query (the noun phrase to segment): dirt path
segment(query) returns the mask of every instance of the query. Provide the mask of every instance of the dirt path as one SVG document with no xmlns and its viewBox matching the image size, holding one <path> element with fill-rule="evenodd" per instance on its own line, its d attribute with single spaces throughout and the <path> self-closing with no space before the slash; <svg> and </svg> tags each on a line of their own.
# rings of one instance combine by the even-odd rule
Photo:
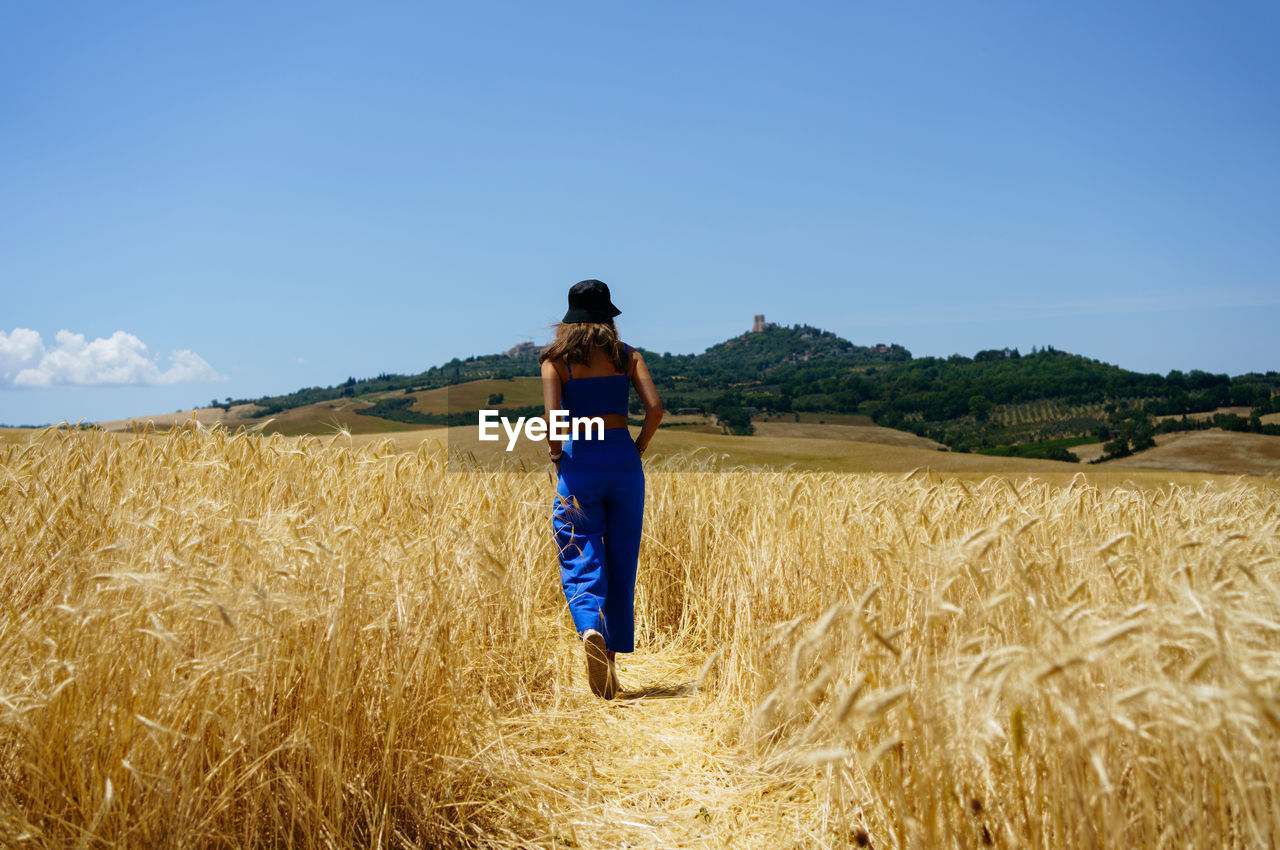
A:
<svg viewBox="0 0 1280 850">
<path fill-rule="evenodd" d="M 618 662 L 624 696 L 609 703 L 589 694 L 579 649 L 567 641 L 557 660 L 559 693 L 551 707 L 502 722 L 502 758 L 528 792 L 557 802 L 538 806 L 545 818 L 532 841 L 516 839 L 515 832 L 530 836 L 530 823 L 503 837 L 528 847 L 655 847 L 830 846 L 832 831 L 815 817 L 813 792 L 781 774 L 762 769 L 729 740 L 728 718 L 715 706 L 713 686 L 695 687 L 702 661 L 671 650 L 655 653 L 639 652 Z"/>
</svg>

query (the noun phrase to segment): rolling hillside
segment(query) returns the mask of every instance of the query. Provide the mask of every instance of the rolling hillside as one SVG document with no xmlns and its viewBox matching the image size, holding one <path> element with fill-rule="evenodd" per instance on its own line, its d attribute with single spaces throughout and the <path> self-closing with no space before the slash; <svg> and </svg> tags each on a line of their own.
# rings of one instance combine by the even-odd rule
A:
<svg viewBox="0 0 1280 850">
<path fill-rule="evenodd" d="M 1280 372 L 1232 377 L 1197 371 L 1162 375 L 1140 373 L 1048 347 L 1023 354 L 1015 349 L 990 349 L 968 356 L 914 358 L 904 347 L 890 344 L 859 345 L 812 326 L 770 327 L 718 343 L 700 354 L 643 353 L 668 409 L 693 409 L 724 419 L 734 413 L 859 415 L 964 452 L 1099 434 L 1100 439 L 1131 417 L 1195 417 L 1227 407 L 1244 411 L 1242 429 L 1266 434 L 1266 417 L 1280 412 Z M 351 378 L 333 386 L 304 388 L 285 395 L 239 400 L 266 416 L 344 399 L 378 406 L 365 413 L 414 426 L 460 424 L 456 416 L 486 405 L 491 394 L 501 393 L 508 408 L 540 405 L 536 349 L 527 345 L 499 354 L 453 360 L 413 375 L 381 374 L 374 378 Z"/>
<path fill-rule="evenodd" d="M 689 356 L 644 351 L 669 415 L 665 423 L 674 440 L 706 440 L 730 427 L 741 436 L 753 431 L 757 454 L 775 459 L 794 451 L 796 457 L 831 458 L 835 467 L 848 466 L 830 441 L 967 453 L 972 452 L 1067 461 L 1105 459 L 1107 463 L 1272 474 L 1270 440 L 1280 442 L 1280 374 L 1272 372 L 1231 377 L 1200 372 L 1147 375 L 1048 347 L 1023 355 L 1014 349 L 993 349 L 966 356 L 916 358 L 898 345 L 857 345 L 825 330 L 801 325 L 746 333 Z M 406 434 L 473 423 L 476 410 L 489 407 L 526 415 L 538 412 L 542 401 L 535 348 L 523 345 L 503 354 L 457 359 L 413 375 L 386 374 L 336 384 L 148 419 L 161 428 L 192 416 L 206 425 L 214 422 L 287 434 Z M 1176 451 L 1165 448 L 1170 432 L 1202 434 Z M 1259 440 L 1222 440 L 1211 429 L 1255 436 Z M 132 427 L 124 420 L 101 425 L 111 431 Z M 633 395 L 633 413 L 641 412 Z"/>
</svg>

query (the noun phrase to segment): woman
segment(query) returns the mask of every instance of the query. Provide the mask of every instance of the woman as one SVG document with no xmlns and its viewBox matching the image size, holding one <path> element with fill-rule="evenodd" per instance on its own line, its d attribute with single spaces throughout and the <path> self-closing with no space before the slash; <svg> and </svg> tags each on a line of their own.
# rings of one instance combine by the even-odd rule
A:
<svg viewBox="0 0 1280 850">
<path fill-rule="evenodd" d="M 614 663 L 616 653 L 634 651 L 633 598 L 642 527 L 644 479 L 640 461 L 664 414 L 653 382 L 641 354 L 619 341 L 613 318 L 621 313 L 611 302 L 608 286 L 599 280 L 583 280 L 569 289 L 569 310 L 557 327 L 555 340 L 540 354 L 545 410 L 567 410 L 570 419 L 601 416 L 604 426 L 602 440 L 594 430 L 566 441 L 548 439 L 550 458 L 558 470 L 557 492 L 553 512 L 553 528 L 559 551 L 563 589 L 578 633 L 583 640 L 589 684 L 594 694 L 611 700 L 619 690 Z M 629 388 L 634 386 L 645 409 L 644 425 L 634 442 L 627 423 Z"/>
</svg>

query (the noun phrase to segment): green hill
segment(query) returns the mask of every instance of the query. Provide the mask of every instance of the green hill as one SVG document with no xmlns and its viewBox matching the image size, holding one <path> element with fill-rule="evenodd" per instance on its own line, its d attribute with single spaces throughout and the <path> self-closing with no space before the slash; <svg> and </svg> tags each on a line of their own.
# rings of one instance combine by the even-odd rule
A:
<svg viewBox="0 0 1280 850">
<path fill-rule="evenodd" d="M 1280 374 L 1273 372 L 1232 377 L 1199 371 L 1161 375 L 1135 372 L 1049 347 L 1024 354 L 1015 349 L 990 349 L 969 356 L 915 358 L 899 345 L 857 345 L 830 332 L 801 324 L 741 334 L 696 354 L 673 355 L 641 349 L 668 409 L 697 408 L 732 423 L 736 433 L 751 433 L 754 415 L 861 414 L 879 425 L 904 430 L 956 449 L 1067 460 L 1066 447 L 1085 439 L 1125 442 L 1109 447 L 1109 457 L 1144 448 L 1150 432 L 1211 427 L 1280 434 L 1280 426 L 1262 424 L 1262 417 L 1280 410 Z M 538 376 L 537 354 L 526 345 L 507 353 L 453 360 L 412 375 L 385 374 L 281 395 L 230 402 L 257 404 L 259 418 L 323 401 L 347 398 L 370 403 L 361 414 L 404 423 L 460 425 L 481 406 L 537 405 L 535 390 L 497 405 L 484 402 L 511 379 Z M 1185 415 L 1229 406 L 1249 409 L 1252 415 L 1228 420 L 1185 420 Z"/>
</svg>

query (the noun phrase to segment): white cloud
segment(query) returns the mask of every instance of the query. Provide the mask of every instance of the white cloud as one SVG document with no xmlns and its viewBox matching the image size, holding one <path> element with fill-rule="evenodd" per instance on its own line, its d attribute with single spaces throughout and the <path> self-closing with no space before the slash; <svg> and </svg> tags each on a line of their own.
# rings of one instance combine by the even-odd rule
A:
<svg viewBox="0 0 1280 850">
<path fill-rule="evenodd" d="M 162 370 L 139 337 L 118 330 L 109 337 L 87 341 L 84 335 L 62 330 L 57 333 L 55 346 L 47 349 L 38 331 L 17 327 L 10 334 L 0 330 L 0 385 L 27 387 L 48 387 L 58 385 L 146 384 L 161 385 L 187 382 L 226 380 L 194 351 L 182 349 L 171 352 L 169 369 Z"/>
<path fill-rule="evenodd" d="M 7 383 L 19 372 L 38 363 L 43 354 L 44 348 L 40 335 L 31 329 L 17 328 L 10 335 L 0 330 L 0 379 Z"/>
</svg>

